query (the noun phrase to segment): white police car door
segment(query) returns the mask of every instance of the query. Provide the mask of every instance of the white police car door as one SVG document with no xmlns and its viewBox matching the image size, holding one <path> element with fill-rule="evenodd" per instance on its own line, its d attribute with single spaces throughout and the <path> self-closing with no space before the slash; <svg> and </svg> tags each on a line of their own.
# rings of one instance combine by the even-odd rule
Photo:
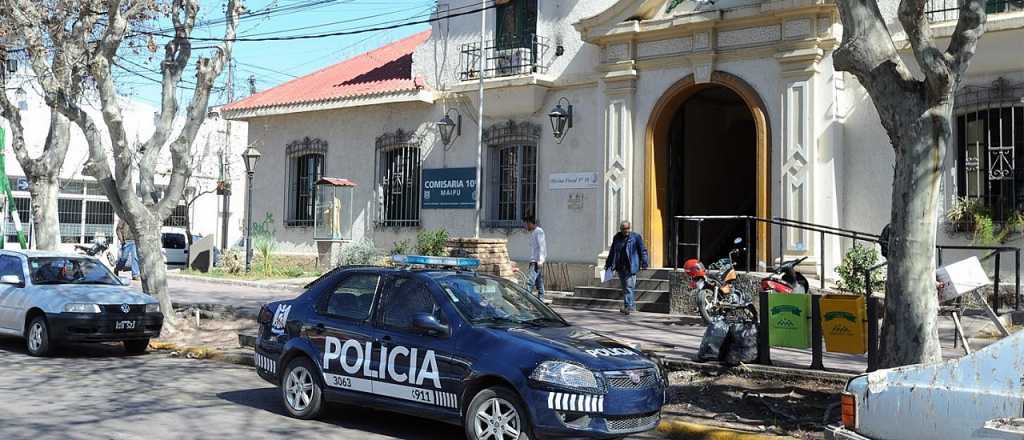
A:
<svg viewBox="0 0 1024 440">
<path fill-rule="evenodd" d="M 386 374 L 381 385 L 375 388 L 375 394 L 421 405 L 427 411 L 458 413 L 460 404 L 457 397 L 460 393 L 462 380 L 469 372 L 468 364 L 454 357 L 454 341 L 449 335 L 418 328 L 414 325 L 414 317 L 418 314 L 427 314 L 445 326 L 451 322 L 428 287 L 420 281 L 401 276 L 386 281 L 380 295 L 379 308 L 376 315 L 382 349 L 387 351 L 386 361 L 382 361 Z"/>
<path fill-rule="evenodd" d="M 378 349 L 375 343 L 376 335 L 370 321 L 374 301 L 381 279 L 379 274 L 368 272 L 360 272 L 341 279 L 334 288 L 326 291 L 318 301 L 316 318 L 309 322 L 311 342 L 320 350 L 325 385 L 337 389 L 365 393 L 373 393 L 373 382 L 376 378 L 379 357 L 374 355 Z"/>
</svg>

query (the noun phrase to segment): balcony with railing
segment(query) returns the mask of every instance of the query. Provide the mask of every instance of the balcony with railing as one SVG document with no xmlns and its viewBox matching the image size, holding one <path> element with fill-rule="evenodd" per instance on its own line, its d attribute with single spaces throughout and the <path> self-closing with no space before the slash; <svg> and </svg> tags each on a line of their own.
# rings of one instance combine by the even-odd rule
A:
<svg viewBox="0 0 1024 440">
<path fill-rule="evenodd" d="M 496 39 L 484 41 L 482 52 L 480 41 L 462 44 L 460 48 L 460 78 L 463 81 L 480 79 L 480 58 L 482 53 L 483 59 L 483 78 L 496 78 L 546 73 L 550 44 L 547 38 L 532 34 L 520 36 L 509 35 Z"/>
<path fill-rule="evenodd" d="M 933 23 L 958 20 L 960 9 L 965 0 L 928 0 L 926 8 L 926 13 L 929 20 Z M 1024 0 L 987 0 L 985 9 L 987 14 L 994 14 L 1018 11 L 1024 11 Z"/>
</svg>

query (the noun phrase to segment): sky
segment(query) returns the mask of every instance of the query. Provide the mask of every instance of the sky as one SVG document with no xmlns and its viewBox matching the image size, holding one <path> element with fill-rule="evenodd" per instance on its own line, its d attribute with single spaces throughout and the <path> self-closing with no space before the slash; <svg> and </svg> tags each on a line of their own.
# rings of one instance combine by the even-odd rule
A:
<svg viewBox="0 0 1024 440">
<path fill-rule="evenodd" d="M 263 16 L 243 18 L 239 25 L 239 37 L 269 37 L 318 34 L 361 29 L 429 18 L 436 0 L 247 0 L 245 5 L 253 15 L 268 11 L 275 11 Z M 375 31 L 353 35 L 286 41 L 236 42 L 234 48 L 235 71 L 234 76 L 234 95 L 236 100 L 250 95 L 249 77 L 254 77 L 256 90 L 261 91 L 388 43 L 430 28 L 426 23 L 384 31 Z M 122 94 L 152 105 L 160 102 L 159 67 L 163 51 L 161 38 L 157 37 L 158 52 L 154 53 L 144 50 L 123 50 L 119 80 Z M 192 36 L 199 37 L 223 37 L 224 25 L 219 23 L 204 25 L 204 21 L 223 19 L 224 0 L 201 0 L 200 19 Z M 225 85 L 228 74 L 226 70 L 218 79 L 209 105 L 224 104 L 228 100 Z M 179 95 L 182 111 L 191 95 L 189 88 L 194 82 L 194 69 L 184 73 Z M 169 27 L 169 20 L 149 25 L 154 28 Z M 192 46 L 199 47 L 208 43 L 196 41 Z M 197 57 L 193 54 L 192 66 Z"/>
</svg>

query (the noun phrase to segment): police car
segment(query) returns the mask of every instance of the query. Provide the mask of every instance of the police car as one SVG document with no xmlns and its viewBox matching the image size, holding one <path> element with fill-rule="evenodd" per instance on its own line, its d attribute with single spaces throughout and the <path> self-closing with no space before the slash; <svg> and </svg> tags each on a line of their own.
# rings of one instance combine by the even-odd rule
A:
<svg viewBox="0 0 1024 440">
<path fill-rule="evenodd" d="M 409 256 L 395 256 L 395 262 L 404 267 L 340 267 L 307 286 L 307 291 L 294 299 L 268 304 L 261 309 L 254 364 L 260 377 L 280 387 L 282 402 L 292 416 L 304 419 L 318 418 L 328 402 L 356 404 L 463 425 L 468 439 L 530 439 L 554 437 L 616 438 L 653 429 L 658 423 L 668 381 L 659 364 L 631 348 L 585 328 L 572 326 L 531 294 L 504 279 L 471 272 L 479 263 L 476 259 Z"/>
</svg>

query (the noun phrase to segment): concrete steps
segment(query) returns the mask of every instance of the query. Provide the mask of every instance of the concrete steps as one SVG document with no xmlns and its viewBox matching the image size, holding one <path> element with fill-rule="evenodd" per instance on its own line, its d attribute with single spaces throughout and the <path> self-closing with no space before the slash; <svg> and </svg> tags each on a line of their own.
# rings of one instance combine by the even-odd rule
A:
<svg viewBox="0 0 1024 440">
<path fill-rule="evenodd" d="M 563 295 L 552 297 L 554 306 L 590 309 L 619 310 L 623 306 L 621 283 L 617 277 L 602 283 L 595 278 L 589 286 L 577 286 L 571 295 Z M 670 269 L 647 269 L 637 274 L 637 284 L 635 292 L 638 312 L 669 313 L 670 296 L 669 287 L 669 279 Z"/>
</svg>

